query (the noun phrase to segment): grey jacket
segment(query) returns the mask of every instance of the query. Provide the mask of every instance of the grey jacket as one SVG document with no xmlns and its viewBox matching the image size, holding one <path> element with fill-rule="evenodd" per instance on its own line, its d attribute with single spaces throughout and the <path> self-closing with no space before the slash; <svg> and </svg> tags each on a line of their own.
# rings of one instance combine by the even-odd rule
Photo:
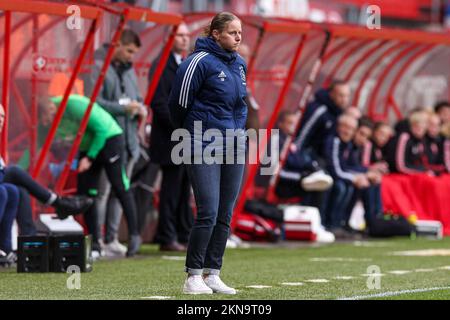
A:
<svg viewBox="0 0 450 320">
<path fill-rule="evenodd" d="M 125 66 L 121 66 L 122 76 L 122 84 L 120 79 L 119 72 L 112 64 L 108 69 L 104 79 L 103 85 L 97 98 L 96 102 L 99 104 L 114 117 L 124 132 L 124 136 L 128 153 L 127 159 L 130 157 L 137 158 L 139 155 L 139 142 L 137 134 L 138 116 L 132 116 L 126 113 L 124 105 L 119 104 L 119 99 L 122 97 L 122 85 L 124 90 L 125 95 L 132 100 L 143 102 L 139 89 L 136 74 L 131 64 Z M 86 94 L 89 96 L 92 94 L 93 88 L 102 68 L 108 45 L 104 45 L 94 53 L 95 64 L 85 87 Z"/>
</svg>

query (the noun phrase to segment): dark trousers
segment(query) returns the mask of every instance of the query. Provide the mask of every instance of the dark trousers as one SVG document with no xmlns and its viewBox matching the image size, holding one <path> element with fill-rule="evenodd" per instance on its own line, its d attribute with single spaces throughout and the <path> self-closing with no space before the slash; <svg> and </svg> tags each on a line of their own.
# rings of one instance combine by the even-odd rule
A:
<svg viewBox="0 0 450 320">
<path fill-rule="evenodd" d="M 230 230 L 230 225 L 234 207 L 240 188 L 244 169 L 244 165 L 240 164 L 192 164 L 187 166 L 193 189 L 197 207 L 197 216 L 191 231 L 189 241 L 186 260 L 186 271 L 191 274 L 201 274 L 204 270 L 211 274 L 218 274 L 222 266 L 222 260 Z"/>
<path fill-rule="evenodd" d="M 346 217 L 345 222 L 347 226 L 351 217 L 351 213 L 357 201 L 360 199 L 362 200 L 365 213 L 364 212 L 364 217 L 366 224 L 370 224 L 370 223 L 382 210 L 381 185 L 372 185 L 367 188 L 359 190 L 356 189 L 352 197 L 352 199 L 349 205 L 349 209 Z"/>
<path fill-rule="evenodd" d="M 9 166 L 5 168 L 5 173 L 3 181 L 6 183 L 9 183 L 15 185 L 24 189 L 43 204 L 47 203 L 50 199 L 51 193 L 48 189 L 42 186 L 38 183 L 24 170 L 17 166 Z"/>
<path fill-rule="evenodd" d="M 181 243 L 187 243 L 189 239 L 189 234 L 193 224 L 193 214 L 190 205 L 190 190 L 191 186 L 187 170 L 185 165 L 161 165 L 162 175 L 162 180 L 160 193 L 159 214 L 159 222 L 156 240 L 163 245 L 177 241 Z"/>
<path fill-rule="evenodd" d="M 13 185 L 6 183 L 2 183 L 0 186 L 0 249 L 7 253 L 12 252 L 12 229 L 13 223 L 16 217 L 19 200 L 19 192 L 17 187 Z"/>
<path fill-rule="evenodd" d="M 42 203 L 45 204 L 50 200 L 51 192 L 46 188 L 37 183 L 28 173 L 19 167 L 15 166 L 9 166 L 5 168 L 3 180 L 5 183 L 9 183 L 19 187 L 20 200 L 17 215 L 17 219 L 20 235 L 36 235 L 36 228 L 33 221 L 31 205 L 30 194 Z"/>
<path fill-rule="evenodd" d="M 302 173 L 302 176 L 308 174 L 324 169 L 326 165 L 324 160 L 315 152 L 313 148 L 309 147 L 304 149 L 300 152 L 293 154 L 288 157 L 286 165 L 290 170 L 294 170 Z"/>
<path fill-rule="evenodd" d="M 123 159 L 123 152 L 125 145 L 123 136 L 119 135 L 108 139 L 89 170 L 78 175 L 78 193 L 93 197 L 97 196 L 98 190 L 98 186 L 102 169 L 104 169 L 111 184 L 113 190 L 117 196 L 122 207 L 125 215 L 128 227 L 129 235 L 138 235 L 137 220 L 135 202 L 129 187 L 129 181 L 125 171 Z M 83 214 L 87 225 L 89 233 L 92 234 L 93 242 L 97 244 L 100 238 L 98 224 L 98 209 L 95 204 Z M 81 158 L 85 154 L 80 154 Z"/>
<path fill-rule="evenodd" d="M 23 188 L 19 188 L 19 197 L 20 199 L 17 214 L 17 221 L 19 229 L 19 234 L 22 235 L 30 235 L 28 236 L 36 235 L 37 231 L 33 220 L 31 202 L 30 194 Z"/>
<path fill-rule="evenodd" d="M 308 192 L 302 189 L 301 186 L 300 181 L 296 180 L 280 179 L 275 189 L 276 195 L 281 198 L 286 198 L 301 197 L 301 204 L 305 206 L 310 206 L 315 207 L 322 211 L 323 207 L 324 192 Z"/>
<path fill-rule="evenodd" d="M 139 233 L 143 233 L 145 229 L 153 216 L 152 215 L 154 208 L 153 204 L 154 198 L 154 185 L 158 175 L 159 169 L 159 165 L 150 162 L 149 156 L 145 157 L 141 155 L 141 156 L 133 170 L 131 188 L 132 192 L 134 196 L 137 210 L 137 220 Z M 141 150 L 141 152 L 147 152 L 145 150 Z"/>
<path fill-rule="evenodd" d="M 345 226 L 345 220 L 348 215 L 351 200 L 355 189 L 352 183 L 341 179 L 335 179 L 333 186 L 330 190 L 327 191 L 324 200 L 324 204 L 325 202 L 323 213 L 321 211 L 322 217 L 322 223 L 326 228 L 331 229 L 336 229 Z"/>
</svg>

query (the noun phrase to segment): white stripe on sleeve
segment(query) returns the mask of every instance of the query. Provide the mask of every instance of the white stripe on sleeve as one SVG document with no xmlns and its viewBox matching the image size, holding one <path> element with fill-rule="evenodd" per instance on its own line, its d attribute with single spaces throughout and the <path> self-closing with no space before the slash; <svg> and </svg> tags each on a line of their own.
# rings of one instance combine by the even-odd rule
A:
<svg viewBox="0 0 450 320">
<path fill-rule="evenodd" d="M 191 61 L 187 68 L 183 78 L 182 84 L 180 92 L 179 103 L 181 106 L 182 102 L 182 98 L 189 72 L 195 63 L 196 59 L 198 59 L 203 53 L 201 52 L 195 56 L 194 57 Z"/>
<path fill-rule="evenodd" d="M 280 177 L 286 179 L 291 180 L 298 181 L 302 178 L 301 177 L 300 173 L 289 171 L 284 170 L 282 169 L 279 174 Z"/>
<path fill-rule="evenodd" d="M 339 151 L 340 141 L 338 137 L 336 137 L 333 142 L 332 159 L 333 165 L 338 176 L 338 177 L 343 179 L 352 181 L 353 182 L 355 178 L 355 175 L 344 171 L 341 166 L 340 164 L 339 157 Z"/>
<path fill-rule="evenodd" d="M 373 146 L 372 142 L 368 141 L 365 145 L 363 149 L 362 165 L 366 167 L 369 167 L 371 164 L 371 153 Z"/>
<path fill-rule="evenodd" d="M 326 106 L 322 105 L 316 109 L 311 117 L 307 122 L 302 130 L 302 131 L 295 143 L 298 149 L 301 149 L 302 146 L 306 137 L 309 133 L 316 122 L 327 110 Z"/>
<path fill-rule="evenodd" d="M 409 138 L 409 134 L 405 132 L 400 135 L 400 136 L 396 152 L 396 160 L 397 170 L 402 173 L 409 174 L 413 174 L 418 172 L 407 167 L 405 162 L 406 148 Z"/>
<path fill-rule="evenodd" d="M 192 79 L 193 75 L 198 64 L 200 60 L 204 57 L 208 55 L 209 54 L 205 52 L 201 52 L 195 56 L 191 61 L 188 67 L 184 76 L 181 88 L 179 100 L 179 104 L 185 108 L 187 108 L 189 89 Z"/>
</svg>

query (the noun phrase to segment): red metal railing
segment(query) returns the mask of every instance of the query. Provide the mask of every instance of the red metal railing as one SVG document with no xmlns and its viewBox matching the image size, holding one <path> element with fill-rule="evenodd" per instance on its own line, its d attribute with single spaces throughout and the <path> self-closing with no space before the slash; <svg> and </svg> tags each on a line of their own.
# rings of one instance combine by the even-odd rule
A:
<svg viewBox="0 0 450 320">
<path fill-rule="evenodd" d="M 33 172 L 32 176 L 36 178 L 39 174 L 41 170 L 47 155 L 55 137 L 57 129 L 61 121 L 65 111 L 70 94 L 80 71 L 83 62 L 89 49 L 92 44 L 94 36 L 99 25 L 102 15 L 100 12 L 96 19 L 93 20 L 85 42 L 83 46 L 80 54 L 76 62 L 75 67 L 72 73 L 67 86 L 65 90 L 63 98 L 59 106 L 45 142 L 42 148 L 40 153 L 39 158 Z"/>
<path fill-rule="evenodd" d="M 3 60 L 3 74 L 2 97 L 2 104 L 4 108 L 5 115 L 5 119 L 1 136 L 1 155 L 7 163 L 8 159 L 7 149 L 8 147 L 8 126 L 9 104 L 9 90 L 10 76 L 9 72 L 10 62 L 10 43 L 11 21 L 11 11 L 5 11 L 5 43 Z"/>
</svg>

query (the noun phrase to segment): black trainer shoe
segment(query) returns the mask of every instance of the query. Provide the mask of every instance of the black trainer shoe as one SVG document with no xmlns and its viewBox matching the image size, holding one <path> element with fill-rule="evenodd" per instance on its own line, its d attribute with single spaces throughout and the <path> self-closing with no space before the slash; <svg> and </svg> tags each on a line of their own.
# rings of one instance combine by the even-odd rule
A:
<svg viewBox="0 0 450 320">
<path fill-rule="evenodd" d="M 56 212 L 58 216 L 61 220 L 66 219 L 68 216 L 82 213 L 86 211 L 93 205 L 94 201 L 93 199 L 85 196 L 68 196 L 66 197 L 58 197 L 53 206 L 56 208 Z"/>
<path fill-rule="evenodd" d="M 129 240 L 128 246 L 128 250 L 126 256 L 129 257 L 133 257 L 139 250 L 142 243 L 142 239 L 141 239 L 140 235 L 132 235 Z"/>
</svg>

